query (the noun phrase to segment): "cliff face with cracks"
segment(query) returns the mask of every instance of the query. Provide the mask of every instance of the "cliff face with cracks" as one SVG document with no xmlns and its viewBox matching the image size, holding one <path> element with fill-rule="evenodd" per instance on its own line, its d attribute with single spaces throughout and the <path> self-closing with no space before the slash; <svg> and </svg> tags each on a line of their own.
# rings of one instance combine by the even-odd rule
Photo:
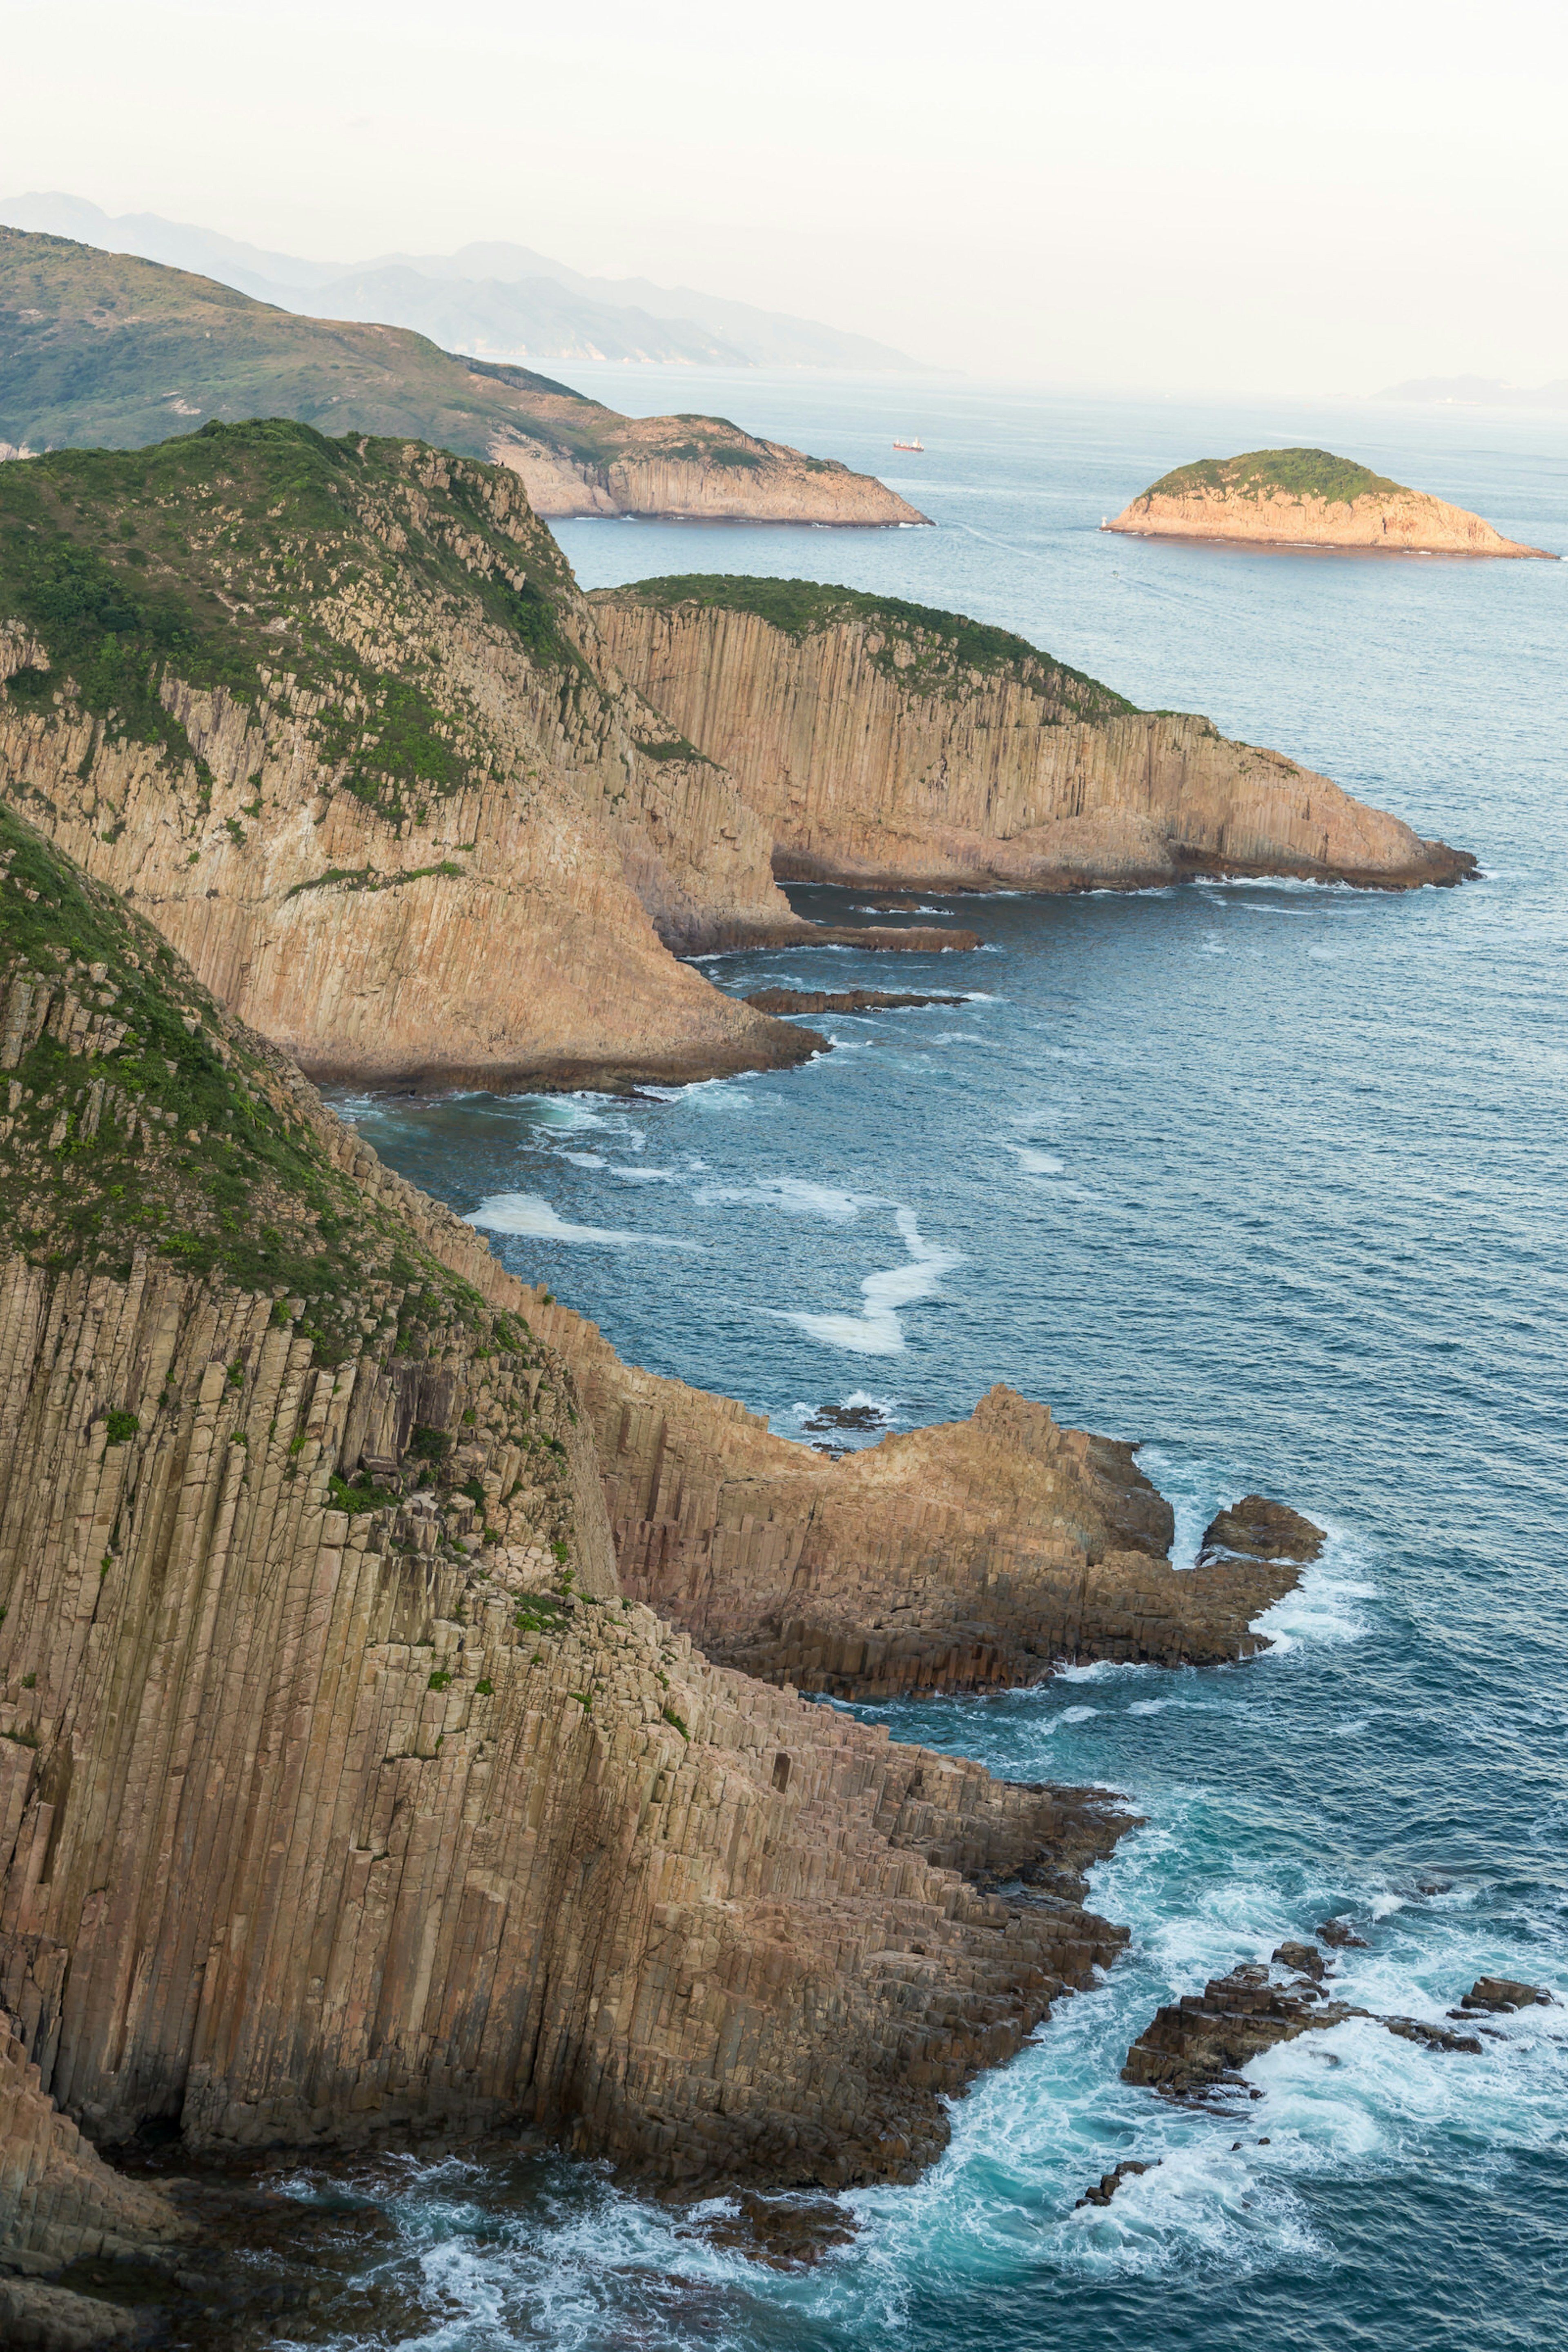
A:
<svg viewBox="0 0 1568 2352">
<path fill-rule="evenodd" d="M 0 790 L 90 871 L 133 898 L 217 994 L 317 1075 L 379 1084 L 617 1084 L 629 1076 L 688 1077 L 793 1063 L 819 1042 L 727 998 L 668 952 L 823 937 L 795 919 L 770 876 L 770 836 L 721 770 L 695 752 L 613 669 L 589 609 L 511 475 L 409 445 L 328 443 L 303 426 L 274 425 L 218 429 L 131 457 L 72 452 L 0 470 Z"/>
<path fill-rule="evenodd" d="M 1096 1793 L 1005 1784 L 706 1661 L 681 1633 L 619 1590 L 593 1443 L 569 1365 L 523 1312 L 532 1302 L 464 1225 L 381 1166 L 280 1055 L 232 1021 L 152 929 L 15 818 L 0 811 L 0 2003 L 19 2030 L 20 2096 L 0 2081 L 0 2264 L 37 2269 L 69 2251 L 56 2224 L 153 2248 L 179 2223 L 161 2200 L 116 2200 L 68 2126 L 111 2145 L 153 2117 L 176 2123 L 191 2146 L 340 2142 L 390 2128 L 459 2130 L 524 2121 L 665 2181 L 908 2179 L 945 2141 L 943 2095 L 1012 2052 L 1053 2000 L 1113 1957 L 1122 1934 L 1081 1908 L 1081 1870 L 1125 1825 Z"/>
<path fill-rule="evenodd" d="M 1061 1664 L 1094 1660 L 1202 1665 L 1246 1658 L 1268 1645 L 1252 1621 L 1292 1588 L 1322 1545 L 1321 1532 L 1286 1507 L 1251 1496 L 1215 1520 L 1193 1569 L 1172 1567 L 1173 1515 L 1122 1444 L 1058 1426 L 1048 1409 L 997 1386 L 965 1422 L 920 1429 L 834 1460 L 770 1433 L 765 1421 L 740 1405 L 622 1363 L 591 1324 L 534 1293 L 529 1318 L 571 1365 L 594 1432 L 623 1589 L 684 1627 L 710 1656 L 769 1681 L 857 1700 L 1015 1686 L 1042 1681 Z"/>
<path fill-rule="evenodd" d="M 1198 874 L 1279 874 L 1394 888 L 1461 879 L 1476 863 L 1278 753 L 1226 740 L 1202 717 L 1144 712 L 1005 632 L 887 599 L 804 583 L 673 578 L 595 593 L 590 600 L 616 665 L 689 740 L 724 765 L 773 840 L 773 870 L 781 878 L 942 888 L 1063 889 L 1148 887 Z"/>
</svg>

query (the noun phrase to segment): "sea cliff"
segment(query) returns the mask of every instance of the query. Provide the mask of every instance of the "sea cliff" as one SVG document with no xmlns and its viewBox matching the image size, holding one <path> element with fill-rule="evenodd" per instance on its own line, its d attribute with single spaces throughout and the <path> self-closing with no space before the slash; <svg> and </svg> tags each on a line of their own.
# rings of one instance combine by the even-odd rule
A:
<svg viewBox="0 0 1568 2352">
<path fill-rule="evenodd" d="M 669 2184 L 910 2179 L 945 2141 L 944 2094 L 1012 2053 L 1054 2001 L 1114 1958 L 1123 1933 L 1082 1908 L 1082 1870 L 1126 1825 L 1103 1794 L 1008 1784 L 716 1664 L 620 1586 L 589 1418 L 566 1357 L 531 1325 L 533 1300 L 458 1219 L 384 1168 L 279 1052 L 229 1016 L 151 926 L 8 811 L 0 814 L 0 2265 L 34 2273 L 108 2244 L 153 2258 L 190 2221 L 157 2190 L 123 2189 L 76 2135 L 112 2147 L 152 2120 L 176 2126 L 189 2147 L 340 2143 L 390 2130 L 459 2132 L 524 2123 Z M 52 2326 L 44 2287 L 16 2326 Z"/>
<path fill-rule="evenodd" d="M 1004 631 L 888 599 L 804 583 L 679 577 L 594 593 L 589 601 L 616 666 L 693 744 L 722 764 L 773 842 L 773 872 L 783 879 L 1037 891 L 1146 887 L 1199 874 L 1279 874 L 1394 888 L 1459 880 L 1476 863 L 1277 752 L 1226 740 L 1203 717 L 1147 711 Z"/>
<path fill-rule="evenodd" d="M 91 871 L 134 898 L 222 999 L 317 1076 L 382 1085 L 618 1085 L 637 1077 L 689 1078 L 796 1062 L 821 1042 L 725 997 L 676 954 L 826 938 L 796 919 L 772 877 L 770 835 L 722 770 L 687 743 L 616 671 L 588 606 L 513 474 L 408 444 L 331 442 L 299 425 L 213 427 L 146 454 L 66 453 L 0 470 L 0 789 Z M 897 932 L 856 934 L 867 946 L 963 943 Z"/>
<path fill-rule="evenodd" d="M 1123 533 L 1342 549 L 1555 560 L 1546 551 L 1509 541 L 1481 518 L 1321 450 L 1258 451 L 1226 460 L 1206 460 L 1174 470 L 1133 499 L 1105 529 Z"/>
</svg>

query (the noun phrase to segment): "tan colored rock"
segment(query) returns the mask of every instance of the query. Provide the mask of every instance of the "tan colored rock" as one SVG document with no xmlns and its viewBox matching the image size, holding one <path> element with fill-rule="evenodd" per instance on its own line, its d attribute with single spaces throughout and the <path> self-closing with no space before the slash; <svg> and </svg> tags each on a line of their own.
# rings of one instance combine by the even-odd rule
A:
<svg viewBox="0 0 1568 2352">
<path fill-rule="evenodd" d="M 1171 1567 L 1172 1513 L 1120 1443 L 1058 1427 L 1048 1409 L 996 1386 L 967 1421 L 900 1433 L 837 1460 L 778 1437 L 742 1405 L 622 1363 L 592 1324 L 533 1292 L 529 1318 L 571 1364 L 593 1425 L 623 1588 L 683 1626 L 711 1657 L 766 1680 L 857 1699 L 1011 1686 L 1045 1680 L 1061 1664 L 1103 1658 L 1134 1663 L 1207 1664 L 1250 1656 L 1269 1644 L 1251 1622 L 1291 1588 L 1323 1540 L 1308 1520 L 1254 1496 L 1235 1507 L 1247 1524 L 1278 1513 L 1267 1555 L 1226 1541 L 1230 1521 L 1215 1519 L 1193 1570 Z"/>
<path fill-rule="evenodd" d="M 741 431 L 724 420 L 688 416 L 626 417 L 570 395 L 528 391 L 518 399 L 519 423 L 494 435 L 489 454 L 521 477 L 534 512 L 552 519 L 629 515 L 679 520 L 744 520 L 882 527 L 925 524 L 930 520 L 876 478 Z"/>
<path fill-rule="evenodd" d="M 160 700 L 179 730 L 168 746 L 95 715 L 25 624 L 0 624 L 0 678 L 46 679 L 51 689 L 0 698 L 0 790 L 93 874 L 129 896 L 229 1006 L 323 1079 L 420 1086 L 617 1085 L 791 1066 L 821 1042 L 730 998 L 674 956 L 752 942 L 780 946 L 833 938 L 795 919 L 771 873 L 772 841 L 722 771 L 681 742 L 606 661 L 594 618 L 512 474 L 418 447 L 376 445 L 351 473 L 337 571 L 279 617 L 276 664 L 263 663 L 254 694 L 188 682 L 172 661 L 161 674 Z M 346 703 L 364 673 L 423 691 L 438 679 L 447 736 L 468 779 L 448 791 L 398 776 L 366 780 L 340 707 L 299 674 L 336 662 Z M 172 546 L 150 492 L 141 513 L 140 459 L 127 459 L 123 509 L 162 551 L 158 592 L 183 596 L 203 563 L 262 611 L 276 590 L 268 556 L 229 558 L 208 506 L 199 548 Z M 203 491 L 221 500 L 249 427 L 186 457 Z M 507 624 L 497 601 L 545 580 L 531 606 L 554 615 L 543 649 Z M 870 947 L 922 944 L 897 931 L 863 935 Z M 274 469 L 293 455 L 257 442 Z"/>
<path fill-rule="evenodd" d="M 1475 866 L 1468 855 L 1420 838 L 1398 818 L 1358 803 L 1334 783 L 1278 753 L 1226 740 L 1204 718 L 1142 712 L 1004 632 L 844 591 L 782 583 L 804 612 L 778 625 L 776 583 L 673 580 L 596 593 L 589 599 L 617 667 L 693 742 L 724 766 L 773 841 L 773 871 L 784 880 L 1036 891 L 1151 887 L 1198 874 L 1280 874 L 1388 887 L 1458 880 Z"/>
<path fill-rule="evenodd" d="M 1333 549 L 1555 560 L 1548 551 L 1507 540 L 1480 517 L 1317 451 L 1263 452 L 1179 469 L 1132 500 L 1105 529 L 1128 534 Z M 1322 492 L 1311 487 L 1314 474 L 1346 478 Z"/>
<path fill-rule="evenodd" d="M 110 2227 L 73 2204 L 71 2126 L 113 2146 L 152 2117 L 177 2123 L 191 2146 L 328 2145 L 385 2133 L 531 2126 L 668 2182 L 910 2179 L 946 2142 L 946 2100 L 1117 1954 L 1124 1933 L 1082 1908 L 1082 1872 L 1127 1823 L 1101 1792 L 1010 1784 L 708 1662 L 680 1632 L 620 1591 L 589 1420 L 564 1358 L 530 1327 L 531 1300 L 465 1225 L 395 1176 L 115 903 L 5 815 L 0 927 L 0 1008 L 23 1108 L 0 1150 L 0 1995 L 27 2051 L 0 2142 L 0 2180 L 59 2182 L 60 2198 L 27 2227 Z M 143 1029 L 177 1019 L 184 1061 L 149 1056 L 142 1097 L 106 1088 L 96 1150 L 68 1198 L 39 1155 L 70 1038 L 100 963 Z M 263 1164 L 229 1223 L 201 1219 L 185 1148 L 159 1117 L 163 1066 L 173 1087 L 237 1092 Z M 276 1250 L 271 1223 L 301 1198 L 353 1236 L 363 1316 L 344 1320 L 342 1261 L 323 1244 L 293 1297 L 226 1276 L 224 1253 Z M 142 1211 L 171 1198 L 194 1231 L 118 1259 Z M 73 1217 L 85 1198 L 103 1204 L 84 1240 Z M 119 2192 L 92 2171 L 99 2208 Z"/>
</svg>

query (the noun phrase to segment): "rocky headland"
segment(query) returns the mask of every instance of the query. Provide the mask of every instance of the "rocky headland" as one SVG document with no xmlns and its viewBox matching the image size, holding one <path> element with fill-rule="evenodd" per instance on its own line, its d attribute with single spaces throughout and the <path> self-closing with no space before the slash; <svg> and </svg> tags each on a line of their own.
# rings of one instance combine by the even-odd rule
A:
<svg viewBox="0 0 1568 2352">
<path fill-rule="evenodd" d="M 629 418 L 563 388 L 542 393 L 515 371 L 491 366 L 485 373 L 522 389 L 517 417 L 496 432 L 486 454 L 521 475 L 535 512 L 549 518 L 614 516 L 692 520 L 734 520 L 878 527 L 926 525 L 929 519 L 876 478 L 746 433 L 724 419 L 689 415 Z"/>
<path fill-rule="evenodd" d="M 591 1424 L 569 1363 L 473 1231 L 384 1168 L 279 1052 L 230 1017 L 151 926 L 13 814 L 0 811 L 0 1054 L 7 1092 L 0 1143 L 0 2005 L 11 2023 L 0 2089 L 0 2266 L 36 2274 L 84 2252 L 157 2246 L 185 2225 L 160 2191 L 121 2190 L 77 2135 L 110 2147 L 155 2121 L 196 2148 L 347 2143 L 377 2134 L 532 2126 L 656 2180 L 822 2184 L 911 2178 L 946 2139 L 942 2095 L 1013 2052 L 1056 2000 L 1114 1957 L 1123 1933 L 1082 1909 L 1082 1871 L 1126 1825 L 1102 1794 L 1004 1783 L 713 1663 L 620 1583 Z"/>
<path fill-rule="evenodd" d="M 748 434 L 726 419 L 698 415 L 630 419 L 533 371 L 453 354 L 408 328 L 301 316 L 199 275 L 62 238 L 0 226 L 0 457 L 71 446 L 138 447 L 204 422 L 291 416 L 334 436 L 395 436 L 508 465 L 522 475 L 538 512 L 553 516 L 614 514 L 881 526 L 919 525 L 928 520 L 876 478 Z"/>
<path fill-rule="evenodd" d="M 1458 881 L 1475 868 L 1471 856 L 1430 840 L 1279 753 L 1226 740 L 1203 717 L 1146 711 L 1001 629 L 889 599 L 805 583 L 688 576 L 595 592 L 588 600 L 618 669 L 698 748 L 722 765 L 773 843 L 773 871 L 783 880 L 1027 891 L 1146 887 L 1200 875 L 1281 875 L 1389 888 Z"/>
<path fill-rule="evenodd" d="M 1557 560 L 1546 551 L 1509 541 L 1480 517 L 1375 474 L 1364 467 L 1321 450 L 1297 448 L 1250 453 L 1226 460 L 1203 460 L 1173 470 L 1137 497 L 1104 529 L 1135 535 L 1245 541 L 1268 545 Z"/>
<path fill-rule="evenodd" d="M 0 470 L 0 792 L 153 919 L 216 994 L 319 1077 L 395 1087 L 619 1085 L 791 1065 L 822 1042 L 724 995 L 678 957 L 742 944 L 784 946 L 837 940 L 901 951 L 973 947 L 974 934 L 932 927 L 821 930 L 797 919 L 773 878 L 771 838 L 723 771 L 680 737 L 614 668 L 592 611 L 513 474 L 406 443 L 329 441 L 302 425 L 215 426 L 143 455 L 67 452 Z"/>
<path fill-rule="evenodd" d="M 1048 1409 L 998 1385 L 968 1420 L 898 1433 L 837 1457 L 780 1437 L 741 1404 L 623 1363 L 592 1323 L 533 1291 L 529 1319 L 571 1366 L 595 1438 L 622 1589 L 682 1626 L 710 1657 L 769 1682 L 858 1700 L 1037 1684 L 1062 1665 L 1096 1660 L 1200 1666 L 1247 1658 L 1269 1645 L 1252 1622 L 1290 1590 L 1322 1548 L 1322 1532 L 1282 1505 L 1250 1496 L 1215 1518 L 1191 1570 L 1172 1567 L 1173 1515 L 1123 1443 L 1059 1427 Z"/>
</svg>

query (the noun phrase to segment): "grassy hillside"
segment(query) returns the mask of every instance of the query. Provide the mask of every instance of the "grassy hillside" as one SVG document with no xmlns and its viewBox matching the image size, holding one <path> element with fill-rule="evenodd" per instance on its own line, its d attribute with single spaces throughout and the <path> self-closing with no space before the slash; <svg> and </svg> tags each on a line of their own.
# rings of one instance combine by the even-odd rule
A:
<svg viewBox="0 0 1568 2352">
<path fill-rule="evenodd" d="M 1347 505 L 1364 495 L 1385 495 L 1401 492 L 1405 488 L 1357 463 L 1320 449 L 1295 448 L 1254 452 L 1230 458 L 1197 461 L 1167 474 L 1141 495 L 1145 498 L 1226 495 L 1260 500 L 1280 490 L 1294 499 L 1317 499 Z"/>
<path fill-rule="evenodd" d="M 792 638 L 804 639 L 842 624 L 863 625 L 883 639 L 878 664 L 916 691 L 940 690 L 972 671 L 988 677 L 1016 677 L 1037 692 L 1043 690 L 1086 719 L 1129 714 L 1136 706 L 1086 675 L 1060 663 L 1010 632 L 952 613 L 843 587 L 802 581 L 722 575 L 675 575 L 596 592 L 592 601 L 627 600 L 665 606 L 693 604 L 753 614 Z"/>
<path fill-rule="evenodd" d="M 489 457 L 498 436 L 537 441 L 594 464 L 607 464 L 625 450 L 640 450 L 656 425 L 666 451 L 734 467 L 764 464 L 768 448 L 724 419 L 697 417 L 635 422 L 530 370 L 455 357 L 410 330 L 300 317 L 189 272 L 58 238 L 0 227 L 0 443 L 32 451 L 74 446 L 138 448 L 205 424 L 286 415 L 328 434 L 416 438 L 469 457 Z"/>
<path fill-rule="evenodd" d="M 565 388 L 522 370 L 479 371 L 409 331 L 303 319 L 191 273 L 58 239 L 0 227 L 0 438 L 17 446 L 141 446 L 214 418 L 226 422 L 282 415 L 317 425 L 322 431 L 414 437 L 482 457 L 498 428 L 520 421 L 520 394 L 531 392 L 574 399 Z"/>
<path fill-rule="evenodd" d="M 489 768 L 489 749 L 475 714 L 450 705 L 437 677 L 420 677 L 417 665 L 383 666 L 331 622 L 349 593 L 372 596 L 389 641 L 410 594 L 466 604 L 518 638 L 532 662 L 583 679 L 582 661 L 559 627 L 559 600 L 573 585 L 563 556 L 509 474 L 448 465 L 443 488 L 433 452 L 426 484 L 411 483 L 398 440 L 332 441 L 308 425 L 276 419 L 236 425 L 213 425 L 144 451 L 70 450 L 0 467 L 0 619 L 23 623 L 45 646 L 50 667 L 29 665 L 7 682 L 11 699 L 50 702 L 61 672 L 74 679 L 80 700 L 111 736 L 160 743 L 187 758 L 191 748 L 158 691 L 164 671 L 256 703 L 280 672 L 322 701 L 312 724 L 325 756 L 342 766 L 343 786 L 395 820 L 422 801 L 457 790 Z"/>
</svg>

